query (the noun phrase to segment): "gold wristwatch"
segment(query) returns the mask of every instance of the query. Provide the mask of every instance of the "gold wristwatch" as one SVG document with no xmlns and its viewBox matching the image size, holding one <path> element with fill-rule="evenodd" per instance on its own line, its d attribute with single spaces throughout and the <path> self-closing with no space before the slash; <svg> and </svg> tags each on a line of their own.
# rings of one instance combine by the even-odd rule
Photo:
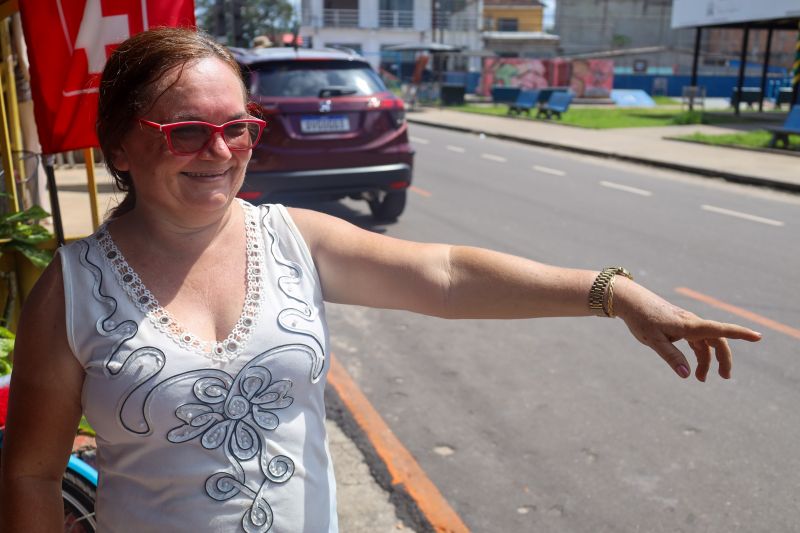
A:
<svg viewBox="0 0 800 533">
<path fill-rule="evenodd" d="M 604 268 L 595 279 L 590 289 L 589 296 L 589 308 L 596 316 L 613 318 L 615 315 L 613 311 L 613 283 L 616 275 L 621 275 L 629 279 L 633 280 L 632 274 L 622 266 Z"/>
</svg>

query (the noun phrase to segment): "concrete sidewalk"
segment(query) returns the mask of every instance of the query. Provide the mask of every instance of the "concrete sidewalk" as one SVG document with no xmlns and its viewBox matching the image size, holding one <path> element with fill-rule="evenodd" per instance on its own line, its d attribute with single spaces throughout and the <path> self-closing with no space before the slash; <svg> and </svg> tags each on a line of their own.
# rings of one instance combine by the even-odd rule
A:
<svg viewBox="0 0 800 533">
<path fill-rule="evenodd" d="M 531 120 L 485 115 L 435 108 L 422 108 L 407 114 L 408 122 L 473 133 L 590 155 L 619 159 L 739 182 L 770 187 L 793 192 L 800 192 L 800 157 L 796 155 L 705 145 L 668 139 L 667 137 L 690 134 L 695 131 L 706 133 L 728 133 L 742 129 L 736 125 L 715 126 L 693 125 L 646 128 L 630 128 L 594 130 L 560 124 L 556 121 Z"/>
</svg>

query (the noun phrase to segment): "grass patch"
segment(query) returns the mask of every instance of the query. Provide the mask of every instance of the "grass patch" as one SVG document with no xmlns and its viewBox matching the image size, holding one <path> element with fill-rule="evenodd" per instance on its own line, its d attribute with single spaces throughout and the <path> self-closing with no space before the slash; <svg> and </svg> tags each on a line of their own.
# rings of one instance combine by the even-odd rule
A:
<svg viewBox="0 0 800 533">
<path fill-rule="evenodd" d="M 731 134 L 712 135 L 699 133 L 678 137 L 676 138 L 707 144 L 721 146 L 738 146 L 752 148 L 768 148 L 772 134 L 765 130 L 755 130 L 753 131 Z M 789 149 L 800 151 L 800 135 L 789 135 Z"/>
<path fill-rule="evenodd" d="M 573 107 L 561 117 L 560 123 L 592 129 L 601 129 L 666 126 L 681 124 L 697 124 L 706 123 L 706 116 L 699 112 L 692 112 L 663 108 L 577 108 Z M 508 106 L 504 105 L 488 106 L 466 105 L 452 108 L 460 111 L 498 116 L 508 116 Z M 535 120 L 536 111 L 532 110 L 531 115 L 519 115 L 521 118 Z"/>
<path fill-rule="evenodd" d="M 651 96 L 657 105 L 679 105 L 681 102 L 680 98 L 677 98 L 666 96 L 661 95 Z"/>
</svg>

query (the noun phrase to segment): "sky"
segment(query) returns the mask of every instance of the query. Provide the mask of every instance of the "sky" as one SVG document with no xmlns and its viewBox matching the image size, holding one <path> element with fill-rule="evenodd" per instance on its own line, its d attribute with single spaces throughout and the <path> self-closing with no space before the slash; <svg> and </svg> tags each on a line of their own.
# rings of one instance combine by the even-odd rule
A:
<svg viewBox="0 0 800 533">
<path fill-rule="evenodd" d="M 545 4 L 544 13 L 544 19 L 543 24 L 545 28 L 551 28 L 554 26 L 555 8 L 556 0 L 541 0 Z"/>
</svg>

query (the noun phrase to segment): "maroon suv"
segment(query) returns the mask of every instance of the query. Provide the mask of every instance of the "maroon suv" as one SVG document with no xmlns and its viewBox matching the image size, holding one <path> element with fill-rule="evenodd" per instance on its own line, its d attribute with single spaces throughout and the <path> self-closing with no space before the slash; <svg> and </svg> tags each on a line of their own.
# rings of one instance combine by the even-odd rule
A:
<svg viewBox="0 0 800 533">
<path fill-rule="evenodd" d="M 405 208 L 407 189 L 411 183 L 414 152 L 409 143 L 404 103 L 386 88 L 379 76 L 363 58 L 337 50 L 321 50 L 277 48 L 252 50 L 231 49 L 243 69 L 252 100 L 258 105 L 267 126 L 260 143 L 254 150 L 240 196 L 255 203 L 279 201 L 283 198 L 309 197 L 336 200 L 346 197 L 367 200 L 374 218 L 384 221 L 395 220 Z"/>
</svg>

